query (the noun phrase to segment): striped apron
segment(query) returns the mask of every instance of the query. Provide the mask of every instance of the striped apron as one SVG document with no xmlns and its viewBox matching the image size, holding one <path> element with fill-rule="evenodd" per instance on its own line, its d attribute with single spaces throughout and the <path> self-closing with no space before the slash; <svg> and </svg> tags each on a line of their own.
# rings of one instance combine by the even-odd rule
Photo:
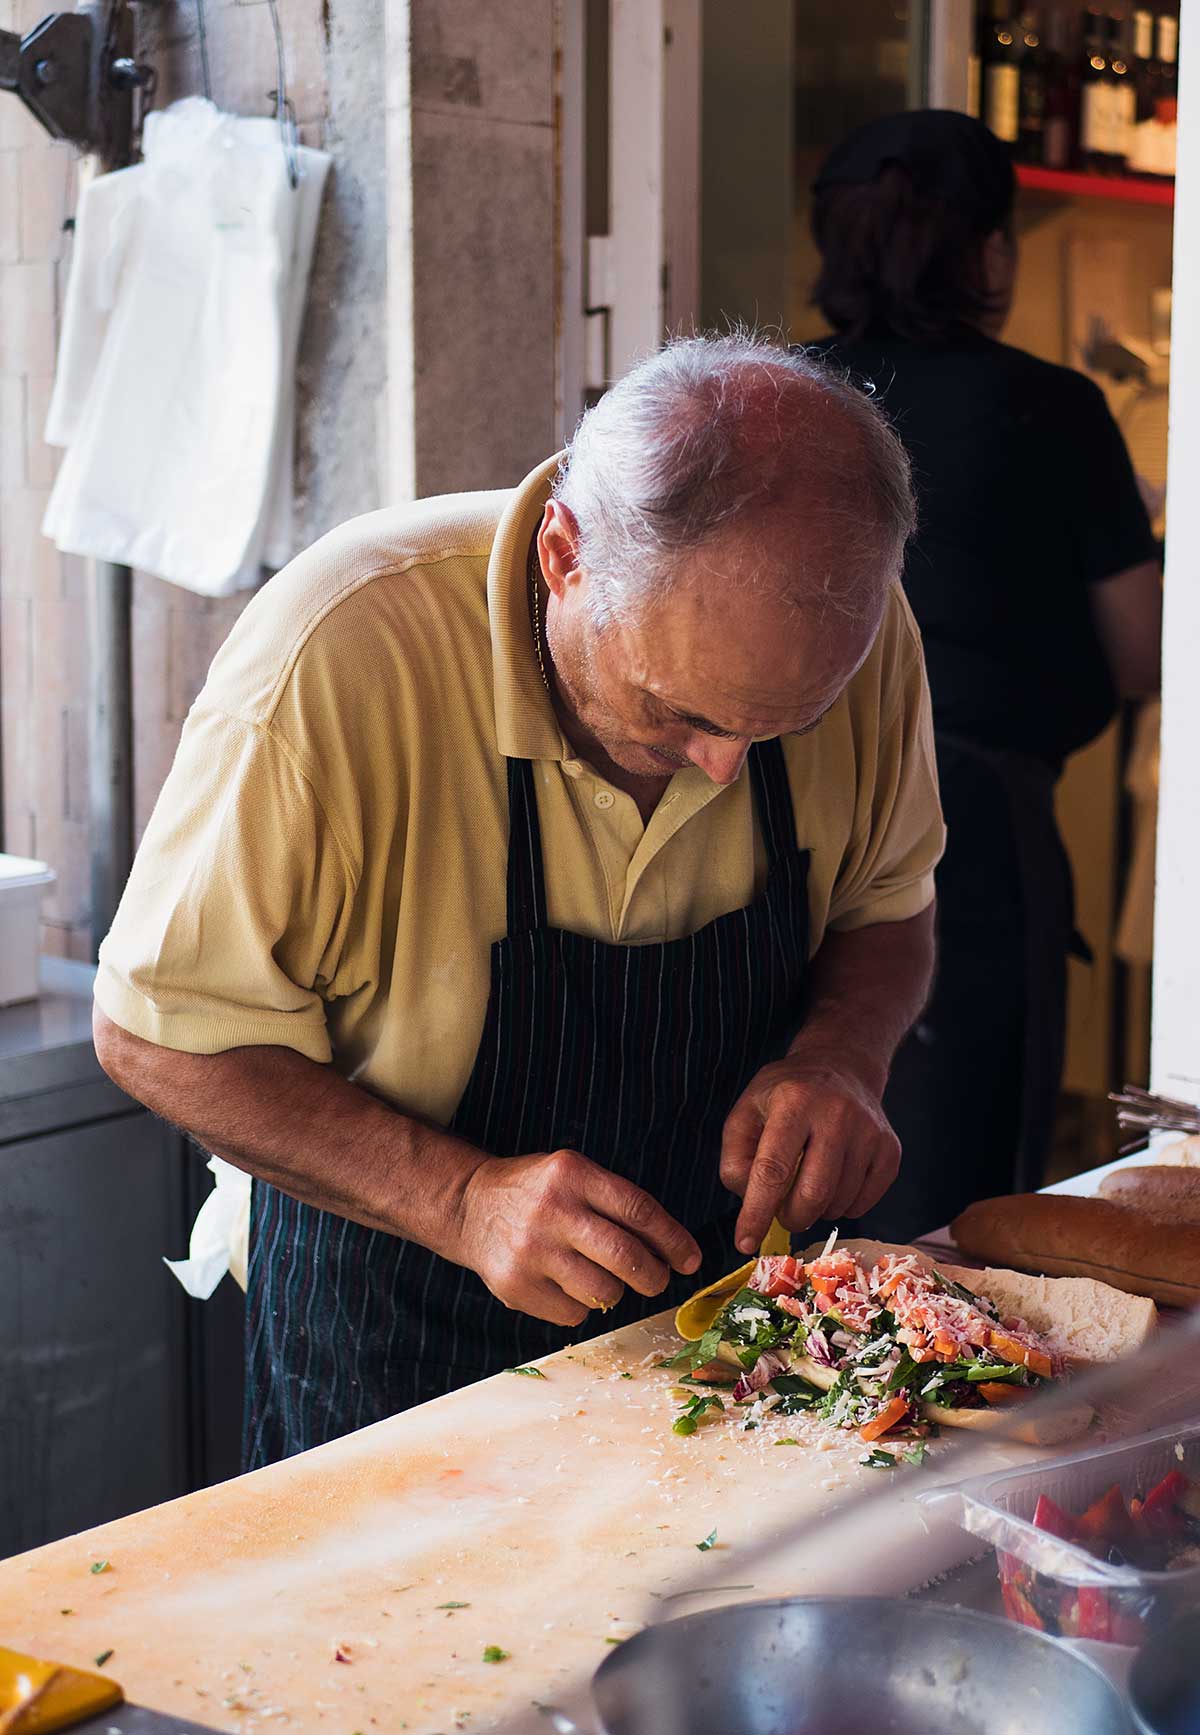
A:
<svg viewBox="0 0 1200 1735">
<path fill-rule="evenodd" d="M 614 945 L 555 929 L 548 922 L 535 784 L 529 761 L 508 761 L 507 936 L 492 945 L 489 1004 L 474 1066 L 449 1130 L 499 1157 L 573 1148 L 646 1189 L 695 1235 L 705 1256 L 700 1275 L 674 1279 L 667 1292 L 649 1301 L 630 1291 L 602 1322 L 611 1329 L 669 1305 L 728 1268 L 737 1204 L 719 1182 L 723 1121 L 759 1067 L 784 1052 L 801 1021 L 808 960 L 808 852 L 799 848 L 782 744 L 776 739 L 751 747 L 749 771 L 769 868 L 765 889 L 746 908 L 724 915 L 688 937 L 647 945 Z M 311 1447 L 490 1374 L 557 1350 L 580 1334 L 507 1309 L 476 1275 L 412 1243 L 323 1212 L 255 1180 L 252 1199 L 247 1308 L 246 1468 L 253 1468 Z"/>
</svg>

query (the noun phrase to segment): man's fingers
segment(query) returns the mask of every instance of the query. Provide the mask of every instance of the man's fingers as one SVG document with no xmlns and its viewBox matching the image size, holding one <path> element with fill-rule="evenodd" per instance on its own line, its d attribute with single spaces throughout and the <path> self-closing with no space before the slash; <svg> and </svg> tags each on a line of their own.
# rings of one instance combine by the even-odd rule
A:
<svg viewBox="0 0 1200 1735">
<path fill-rule="evenodd" d="M 670 1279 L 670 1270 L 667 1264 L 650 1251 L 646 1244 L 607 1217 L 589 1214 L 575 1232 L 573 1240 L 583 1263 L 600 1270 L 608 1284 L 627 1285 L 643 1296 L 652 1297 L 660 1294 Z"/>
<path fill-rule="evenodd" d="M 548 1273 L 565 1293 L 591 1310 L 607 1311 L 618 1303 L 624 1294 L 625 1284 L 606 1269 L 581 1253 L 565 1248 L 561 1254 L 548 1265 Z M 667 1269 L 661 1266 L 664 1287 L 667 1280 Z"/>
<path fill-rule="evenodd" d="M 881 1200 L 891 1187 L 899 1172 L 901 1153 L 899 1141 L 892 1135 L 882 1142 L 867 1170 L 858 1193 L 845 1214 L 857 1219 Z"/>
<path fill-rule="evenodd" d="M 747 1091 L 735 1104 L 725 1122 L 719 1168 L 721 1182 L 727 1189 L 740 1197 L 744 1196 L 764 1127 L 763 1112 L 756 1098 Z"/>
<path fill-rule="evenodd" d="M 807 1119 L 788 1109 L 770 1115 L 761 1136 L 746 1185 L 735 1234 L 737 1246 L 742 1253 L 751 1254 L 757 1249 L 780 1205 L 791 1190 L 809 1132 Z"/>
<path fill-rule="evenodd" d="M 857 1141 L 852 1137 L 841 1146 L 840 1172 L 826 1201 L 822 1214 L 832 1221 L 850 1217 L 851 1209 L 863 1187 L 864 1180 L 870 1170 L 872 1155 L 869 1141 Z"/>
<path fill-rule="evenodd" d="M 689 1274 L 698 1269 L 701 1261 L 700 1249 L 690 1233 L 649 1194 L 634 1184 L 596 1165 L 590 1164 L 584 1202 L 631 1234 L 678 1273 Z M 616 1272 L 643 1294 L 657 1294 L 661 1286 L 647 1288 L 633 1277 Z M 587 1251 L 596 1256 L 589 1244 Z"/>
<path fill-rule="evenodd" d="M 577 1327 L 586 1320 L 589 1310 L 587 1304 L 566 1293 L 559 1285 L 547 1278 L 535 1282 L 517 1299 L 504 1302 L 511 1309 L 565 1327 Z"/>
</svg>

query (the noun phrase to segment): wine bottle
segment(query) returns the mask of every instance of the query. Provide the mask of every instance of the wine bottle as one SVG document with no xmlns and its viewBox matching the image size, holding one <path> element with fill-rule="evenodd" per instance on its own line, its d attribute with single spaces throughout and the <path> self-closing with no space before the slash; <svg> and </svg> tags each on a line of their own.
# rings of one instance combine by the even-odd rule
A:
<svg viewBox="0 0 1200 1735">
<path fill-rule="evenodd" d="M 1078 93 L 1067 51 L 1067 20 L 1061 12 L 1051 12 L 1047 18 L 1046 35 L 1046 88 L 1041 162 L 1046 168 L 1066 170 L 1073 160 L 1075 135 L 1078 123 Z"/>
<path fill-rule="evenodd" d="M 1035 12 L 1026 11 L 1021 14 L 1018 27 L 1019 63 L 1019 109 L 1017 155 L 1023 162 L 1042 163 L 1045 158 L 1045 129 L 1050 65 L 1048 52 L 1042 42 Z"/>
<path fill-rule="evenodd" d="M 1079 154 L 1081 166 L 1090 172 L 1108 174 L 1111 168 L 1114 135 L 1115 81 L 1108 62 L 1105 21 L 1098 11 L 1090 7 L 1084 17 L 1080 74 L 1081 86 Z"/>
<path fill-rule="evenodd" d="M 1159 128 L 1154 172 L 1167 176 L 1174 176 L 1176 169 L 1176 152 L 1178 105 L 1178 56 L 1179 18 L 1170 14 L 1160 14 L 1157 21 L 1157 42 L 1158 80 L 1155 95 L 1155 110 Z"/>
<path fill-rule="evenodd" d="M 1153 173 L 1156 146 L 1156 97 L 1160 76 L 1154 53 L 1154 15 L 1149 9 L 1139 8 L 1133 13 L 1133 75 L 1136 99 L 1134 120 L 1128 166 L 1132 173 Z"/>
<path fill-rule="evenodd" d="M 981 46 L 983 120 L 997 137 L 1009 144 L 1017 143 L 1019 128 L 1020 87 L 1020 52 L 1009 0 L 989 0 L 988 20 Z"/>
<path fill-rule="evenodd" d="M 1132 146 L 1136 112 L 1136 89 L 1131 69 L 1125 20 L 1120 14 L 1109 16 L 1107 58 L 1112 85 L 1110 133 L 1110 173 L 1123 174 L 1128 171 L 1128 160 Z"/>
</svg>

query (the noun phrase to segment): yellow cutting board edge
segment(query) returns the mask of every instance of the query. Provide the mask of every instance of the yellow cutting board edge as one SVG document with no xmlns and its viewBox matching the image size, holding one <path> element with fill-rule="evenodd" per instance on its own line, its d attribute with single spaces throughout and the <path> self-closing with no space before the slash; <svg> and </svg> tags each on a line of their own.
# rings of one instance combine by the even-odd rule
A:
<svg viewBox="0 0 1200 1735">
<path fill-rule="evenodd" d="M 47 1735 L 104 1712 L 123 1702 L 124 1692 L 116 1682 L 105 1676 L 40 1659 L 0 1646 L 0 1729 L 7 1735 Z"/>
<path fill-rule="evenodd" d="M 731 1273 L 698 1291 L 679 1307 L 675 1316 L 675 1328 L 680 1337 L 688 1341 L 697 1341 L 712 1324 L 721 1308 L 747 1281 L 758 1260 L 752 1259 Z M 774 1219 L 761 1244 L 759 1256 L 788 1254 L 791 1247 L 791 1235 Z"/>
</svg>

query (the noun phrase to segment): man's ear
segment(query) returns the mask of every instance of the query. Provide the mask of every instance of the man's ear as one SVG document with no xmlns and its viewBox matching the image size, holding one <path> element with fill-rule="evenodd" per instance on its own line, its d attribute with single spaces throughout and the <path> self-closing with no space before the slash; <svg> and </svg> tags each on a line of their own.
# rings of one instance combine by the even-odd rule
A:
<svg viewBox="0 0 1200 1735">
<path fill-rule="evenodd" d="M 542 573 L 549 588 L 558 600 L 562 600 L 567 592 L 582 581 L 579 553 L 580 534 L 577 522 L 571 510 L 560 501 L 552 499 L 547 502 L 537 539 L 537 543 Z"/>
</svg>

